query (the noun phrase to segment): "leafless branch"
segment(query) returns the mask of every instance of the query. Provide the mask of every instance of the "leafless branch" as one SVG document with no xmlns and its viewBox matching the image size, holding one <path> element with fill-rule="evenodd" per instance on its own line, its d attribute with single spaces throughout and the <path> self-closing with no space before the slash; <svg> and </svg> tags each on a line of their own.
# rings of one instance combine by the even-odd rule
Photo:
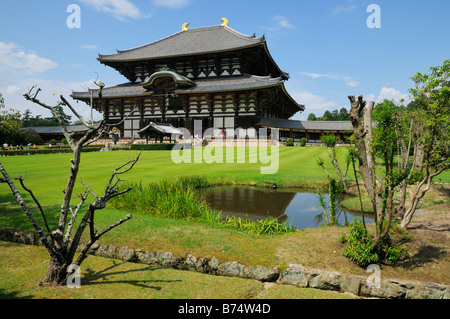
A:
<svg viewBox="0 0 450 319">
<path fill-rule="evenodd" d="M 71 213 L 72 216 L 70 221 L 69 221 L 65 236 L 65 240 L 68 240 L 70 237 L 71 232 L 75 221 L 77 217 L 80 210 L 88 196 L 89 192 L 87 189 L 85 192 L 79 195 L 80 201 L 78 205 L 76 206 L 74 211 L 71 210 L 73 209 L 70 209 Z"/>
<path fill-rule="evenodd" d="M 24 178 L 22 176 L 18 176 L 20 177 L 14 178 L 19 181 L 23 189 L 29 193 L 33 200 L 36 204 L 40 212 L 44 222 L 45 226 L 53 241 L 54 241 L 54 239 L 52 235 L 44 212 L 41 205 L 37 199 L 32 191 L 25 186 L 24 182 Z"/>
<path fill-rule="evenodd" d="M 39 237 L 39 238 L 49 253 L 51 257 L 58 261 L 63 262 L 64 258 L 55 246 L 54 243 L 50 242 L 37 221 L 36 220 L 33 214 L 23 199 L 23 198 L 19 191 L 18 191 L 11 178 L 4 168 L 0 162 L 0 171 L 3 175 L 4 179 L 9 186 L 12 192 L 33 226 Z"/>
<path fill-rule="evenodd" d="M 91 195 L 93 195 L 96 200 L 98 200 L 98 198 L 96 194 L 94 193 L 93 192 L 83 181 L 83 180 L 80 179 L 81 184 L 82 184 Z"/>
<path fill-rule="evenodd" d="M 125 222 L 132 218 L 132 214 L 128 214 L 124 219 L 120 219 L 119 221 L 114 224 L 110 225 L 109 227 L 100 232 L 100 233 L 93 236 L 90 241 L 84 248 L 81 252 L 75 263 L 75 264 L 80 265 L 87 256 L 87 254 L 89 250 L 96 241 L 102 236 L 111 230 Z"/>
</svg>

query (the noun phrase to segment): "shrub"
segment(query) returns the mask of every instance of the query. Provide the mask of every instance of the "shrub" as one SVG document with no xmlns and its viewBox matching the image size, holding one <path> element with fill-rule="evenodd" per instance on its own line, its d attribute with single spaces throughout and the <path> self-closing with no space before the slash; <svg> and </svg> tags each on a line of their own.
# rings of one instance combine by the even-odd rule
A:
<svg viewBox="0 0 450 319">
<path fill-rule="evenodd" d="M 172 150 L 175 145 L 178 145 L 175 143 L 156 143 L 152 144 L 132 144 L 131 146 L 131 150 Z M 189 144 L 185 144 L 187 145 L 182 145 L 185 149 L 190 148 L 191 145 Z"/>
<path fill-rule="evenodd" d="M 292 138 L 288 138 L 286 141 L 285 146 L 294 146 L 294 142 Z"/>
<path fill-rule="evenodd" d="M 323 135 L 321 139 L 322 141 L 325 145 L 326 146 L 331 148 L 335 147 L 335 146 L 337 142 L 336 136 L 333 134 L 329 134 L 327 135 Z"/>
<path fill-rule="evenodd" d="M 307 140 L 305 139 L 307 138 L 304 137 L 300 138 L 300 146 L 305 147 L 306 145 Z"/>
<path fill-rule="evenodd" d="M 361 220 L 356 219 L 350 223 L 348 238 L 344 233 L 339 239 L 341 243 L 347 243 L 344 253 L 344 256 L 357 263 L 361 267 L 366 268 L 369 264 L 384 262 L 388 261 L 394 263 L 398 261 L 407 254 L 407 248 L 395 243 L 394 242 L 389 235 L 385 236 L 380 244 L 376 248 L 372 248 L 373 240 Z M 398 230 L 399 229 L 395 223 L 391 223 L 390 231 L 390 235 L 400 232 Z M 407 235 L 403 232 L 400 233 L 400 239 L 407 239 Z"/>
<path fill-rule="evenodd" d="M 20 150 L 0 151 L 0 156 L 7 156 L 28 155 L 46 154 L 67 153 L 72 153 L 72 150 L 69 148 L 43 148 L 39 149 L 32 149 L 30 150 L 26 149 Z M 94 146 L 96 147 L 87 147 L 83 148 L 82 152 L 92 152 L 101 151 L 99 150 L 103 147 Z"/>
</svg>

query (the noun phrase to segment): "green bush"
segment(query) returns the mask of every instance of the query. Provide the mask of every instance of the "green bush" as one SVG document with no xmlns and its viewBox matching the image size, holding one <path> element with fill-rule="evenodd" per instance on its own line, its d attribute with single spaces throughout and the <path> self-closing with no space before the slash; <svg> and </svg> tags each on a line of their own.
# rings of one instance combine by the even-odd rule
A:
<svg viewBox="0 0 450 319">
<path fill-rule="evenodd" d="M 290 138 L 286 139 L 285 147 L 286 146 L 294 146 L 294 142 L 292 138 Z"/>
<path fill-rule="evenodd" d="M 131 146 L 131 150 L 172 150 L 175 145 L 178 145 L 175 143 L 156 143 L 152 144 L 132 144 Z M 185 149 L 188 148 L 192 145 L 188 144 L 184 144 L 186 145 L 182 145 Z"/>
<path fill-rule="evenodd" d="M 300 138 L 300 146 L 305 147 L 306 145 L 307 140 L 305 139 L 307 138 L 304 137 Z"/>
<path fill-rule="evenodd" d="M 407 254 L 407 248 L 398 244 L 394 243 L 389 235 L 398 234 L 400 234 L 400 239 L 406 239 L 409 237 L 403 232 L 401 232 L 395 223 L 391 222 L 390 233 L 381 240 L 381 242 L 374 248 L 372 248 L 373 240 L 361 220 L 356 219 L 350 223 L 348 238 L 345 234 L 341 234 L 340 241 L 342 243 L 347 243 L 344 253 L 344 256 L 357 263 L 361 267 L 366 268 L 368 265 L 388 261 L 394 263 L 398 261 Z"/>
<path fill-rule="evenodd" d="M 40 149 L 35 149 L 27 150 L 29 149 L 20 150 L 0 151 L 0 156 L 8 156 L 29 155 L 46 154 L 67 153 L 72 153 L 72 150 L 69 148 L 44 148 Z M 99 151 L 104 147 L 100 146 L 97 146 L 93 147 L 89 147 L 83 148 L 82 152 L 94 152 Z"/>
</svg>

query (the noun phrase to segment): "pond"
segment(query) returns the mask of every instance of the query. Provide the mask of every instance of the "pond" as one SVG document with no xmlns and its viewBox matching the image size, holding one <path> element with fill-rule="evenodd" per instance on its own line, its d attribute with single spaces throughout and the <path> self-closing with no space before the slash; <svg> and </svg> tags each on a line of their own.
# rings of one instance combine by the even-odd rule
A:
<svg viewBox="0 0 450 319">
<path fill-rule="evenodd" d="M 301 229 L 318 227 L 326 221 L 323 215 L 323 211 L 319 201 L 319 195 L 315 192 L 302 189 L 272 189 L 249 187 L 213 187 L 200 191 L 200 195 L 208 204 L 213 210 L 222 211 L 222 216 L 233 216 L 255 220 L 263 219 L 269 216 L 276 218 L 281 222 L 286 222 L 293 225 L 296 229 Z M 343 209 L 338 218 L 339 225 L 351 221 L 357 216 L 362 219 L 360 214 Z M 365 214 L 365 222 L 371 222 L 374 220 Z M 325 200 L 328 205 L 328 195 L 325 193 Z"/>
</svg>

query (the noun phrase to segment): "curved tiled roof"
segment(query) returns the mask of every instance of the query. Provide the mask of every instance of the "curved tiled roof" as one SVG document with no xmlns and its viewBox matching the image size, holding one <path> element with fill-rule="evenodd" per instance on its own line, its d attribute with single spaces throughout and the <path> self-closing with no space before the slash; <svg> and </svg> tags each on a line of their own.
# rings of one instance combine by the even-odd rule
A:
<svg viewBox="0 0 450 319">
<path fill-rule="evenodd" d="M 308 130 L 315 131 L 313 130 L 326 131 L 343 131 L 352 130 L 352 125 L 350 121 L 301 121 L 297 120 L 281 119 L 262 117 L 260 120 L 259 124 L 263 126 L 279 128 L 290 129 Z"/>
<path fill-rule="evenodd" d="M 127 50 L 117 50 L 116 54 L 103 55 L 99 54 L 98 60 L 102 62 L 109 62 L 132 61 L 179 56 L 234 50 L 264 43 L 265 41 L 264 37 L 249 36 L 238 32 L 227 26 L 218 25 L 214 26 L 189 29 L 185 31 L 181 31 L 170 36 L 148 44 Z"/>
</svg>

